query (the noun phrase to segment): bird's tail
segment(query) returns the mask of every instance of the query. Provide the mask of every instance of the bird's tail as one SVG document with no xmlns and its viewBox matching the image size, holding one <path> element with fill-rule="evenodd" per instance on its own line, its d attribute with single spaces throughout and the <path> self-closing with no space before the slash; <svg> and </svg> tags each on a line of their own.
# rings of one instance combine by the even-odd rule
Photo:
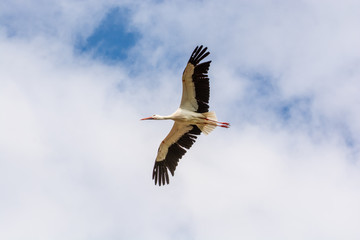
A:
<svg viewBox="0 0 360 240">
<path fill-rule="evenodd" d="M 217 119 L 216 115 L 214 111 L 209 112 L 203 113 L 204 117 L 208 120 L 210 120 L 211 121 L 207 121 L 203 124 L 199 124 L 197 125 L 202 132 L 207 135 L 208 134 L 213 130 L 216 128 L 216 124 L 214 124 L 212 123 L 217 121 Z"/>
</svg>

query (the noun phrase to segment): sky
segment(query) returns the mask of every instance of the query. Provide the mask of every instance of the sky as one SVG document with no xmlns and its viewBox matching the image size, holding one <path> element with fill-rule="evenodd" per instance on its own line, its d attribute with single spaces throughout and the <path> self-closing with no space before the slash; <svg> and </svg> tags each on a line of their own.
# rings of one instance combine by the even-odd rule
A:
<svg viewBox="0 0 360 240">
<path fill-rule="evenodd" d="M 9 240 L 32 239 L 40 240 L 191 239 L 277 239 L 360 239 L 360 44 L 360 1 L 304 0 L 176 1 L 138 1 L 2 0 L 0 7 L 0 238 Z M 216 111 L 219 120 L 232 123 L 230 129 L 217 128 L 208 136 L 202 135 L 181 160 L 168 186 L 155 186 L 151 176 L 158 146 L 173 124 L 169 121 L 138 121 L 153 114 L 168 115 L 177 109 L 181 96 L 181 75 L 192 51 L 198 45 L 206 45 L 211 53 L 207 59 L 212 60 L 209 72 L 211 90 L 210 109 Z"/>
</svg>

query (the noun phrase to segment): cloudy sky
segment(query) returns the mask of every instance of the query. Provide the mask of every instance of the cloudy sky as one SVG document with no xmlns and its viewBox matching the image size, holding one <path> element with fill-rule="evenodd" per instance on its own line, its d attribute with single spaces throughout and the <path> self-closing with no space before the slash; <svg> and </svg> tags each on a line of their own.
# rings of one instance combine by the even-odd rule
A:
<svg viewBox="0 0 360 240">
<path fill-rule="evenodd" d="M 1 0 L 0 8 L 0 238 L 9 240 L 22 239 L 50 240 L 185 239 L 360 239 L 360 14 L 360 2 L 355 0 L 303 0 L 169 1 L 149 0 L 143 1 Z M 159 187 L 154 185 L 151 176 L 158 145 L 171 128 L 172 121 L 140 122 L 140 118 L 155 114 L 169 115 L 178 107 L 181 95 L 181 74 L 194 47 L 202 44 L 210 48 L 212 64 L 210 70 L 211 88 L 210 109 L 216 111 L 219 120 L 232 123 L 230 129 L 217 129 L 208 136 L 201 136 L 180 162 L 174 177 L 170 179 L 170 185 Z"/>
</svg>

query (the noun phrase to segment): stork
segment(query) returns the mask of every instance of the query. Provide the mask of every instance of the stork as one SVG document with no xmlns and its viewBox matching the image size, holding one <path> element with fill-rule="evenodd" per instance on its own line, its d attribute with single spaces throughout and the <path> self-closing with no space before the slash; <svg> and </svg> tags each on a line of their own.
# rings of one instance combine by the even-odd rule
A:
<svg viewBox="0 0 360 240">
<path fill-rule="evenodd" d="M 159 147 L 153 170 L 152 177 L 156 184 L 162 185 L 169 184 L 169 177 L 168 170 L 174 177 L 174 173 L 179 161 L 201 133 L 208 134 L 217 126 L 225 128 L 229 128 L 230 124 L 225 122 L 218 122 L 214 111 L 208 111 L 209 107 L 209 95 L 210 91 L 209 84 L 208 72 L 211 61 L 199 63 L 211 53 L 201 45 L 196 47 L 191 55 L 186 67 L 185 67 L 182 78 L 182 97 L 180 107 L 172 114 L 167 116 L 153 115 L 150 117 L 140 119 L 143 120 L 174 120 L 174 124 L 170 132 L 162 142 Z"/>
</svg>

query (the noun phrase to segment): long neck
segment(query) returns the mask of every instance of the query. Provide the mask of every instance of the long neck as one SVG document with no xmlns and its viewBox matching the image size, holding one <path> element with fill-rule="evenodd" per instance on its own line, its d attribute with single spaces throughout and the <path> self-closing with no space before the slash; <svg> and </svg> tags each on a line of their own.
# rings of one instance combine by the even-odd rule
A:
<svg viewBox="0 0 360 240">
<path fill-rule="evenodd" d="M 172 119 L 172 116 L 170 115 L 164 116 L 160 116 L 159 114 L 158 119 L 159 120 L 167 120 Z"/>
</svg>

